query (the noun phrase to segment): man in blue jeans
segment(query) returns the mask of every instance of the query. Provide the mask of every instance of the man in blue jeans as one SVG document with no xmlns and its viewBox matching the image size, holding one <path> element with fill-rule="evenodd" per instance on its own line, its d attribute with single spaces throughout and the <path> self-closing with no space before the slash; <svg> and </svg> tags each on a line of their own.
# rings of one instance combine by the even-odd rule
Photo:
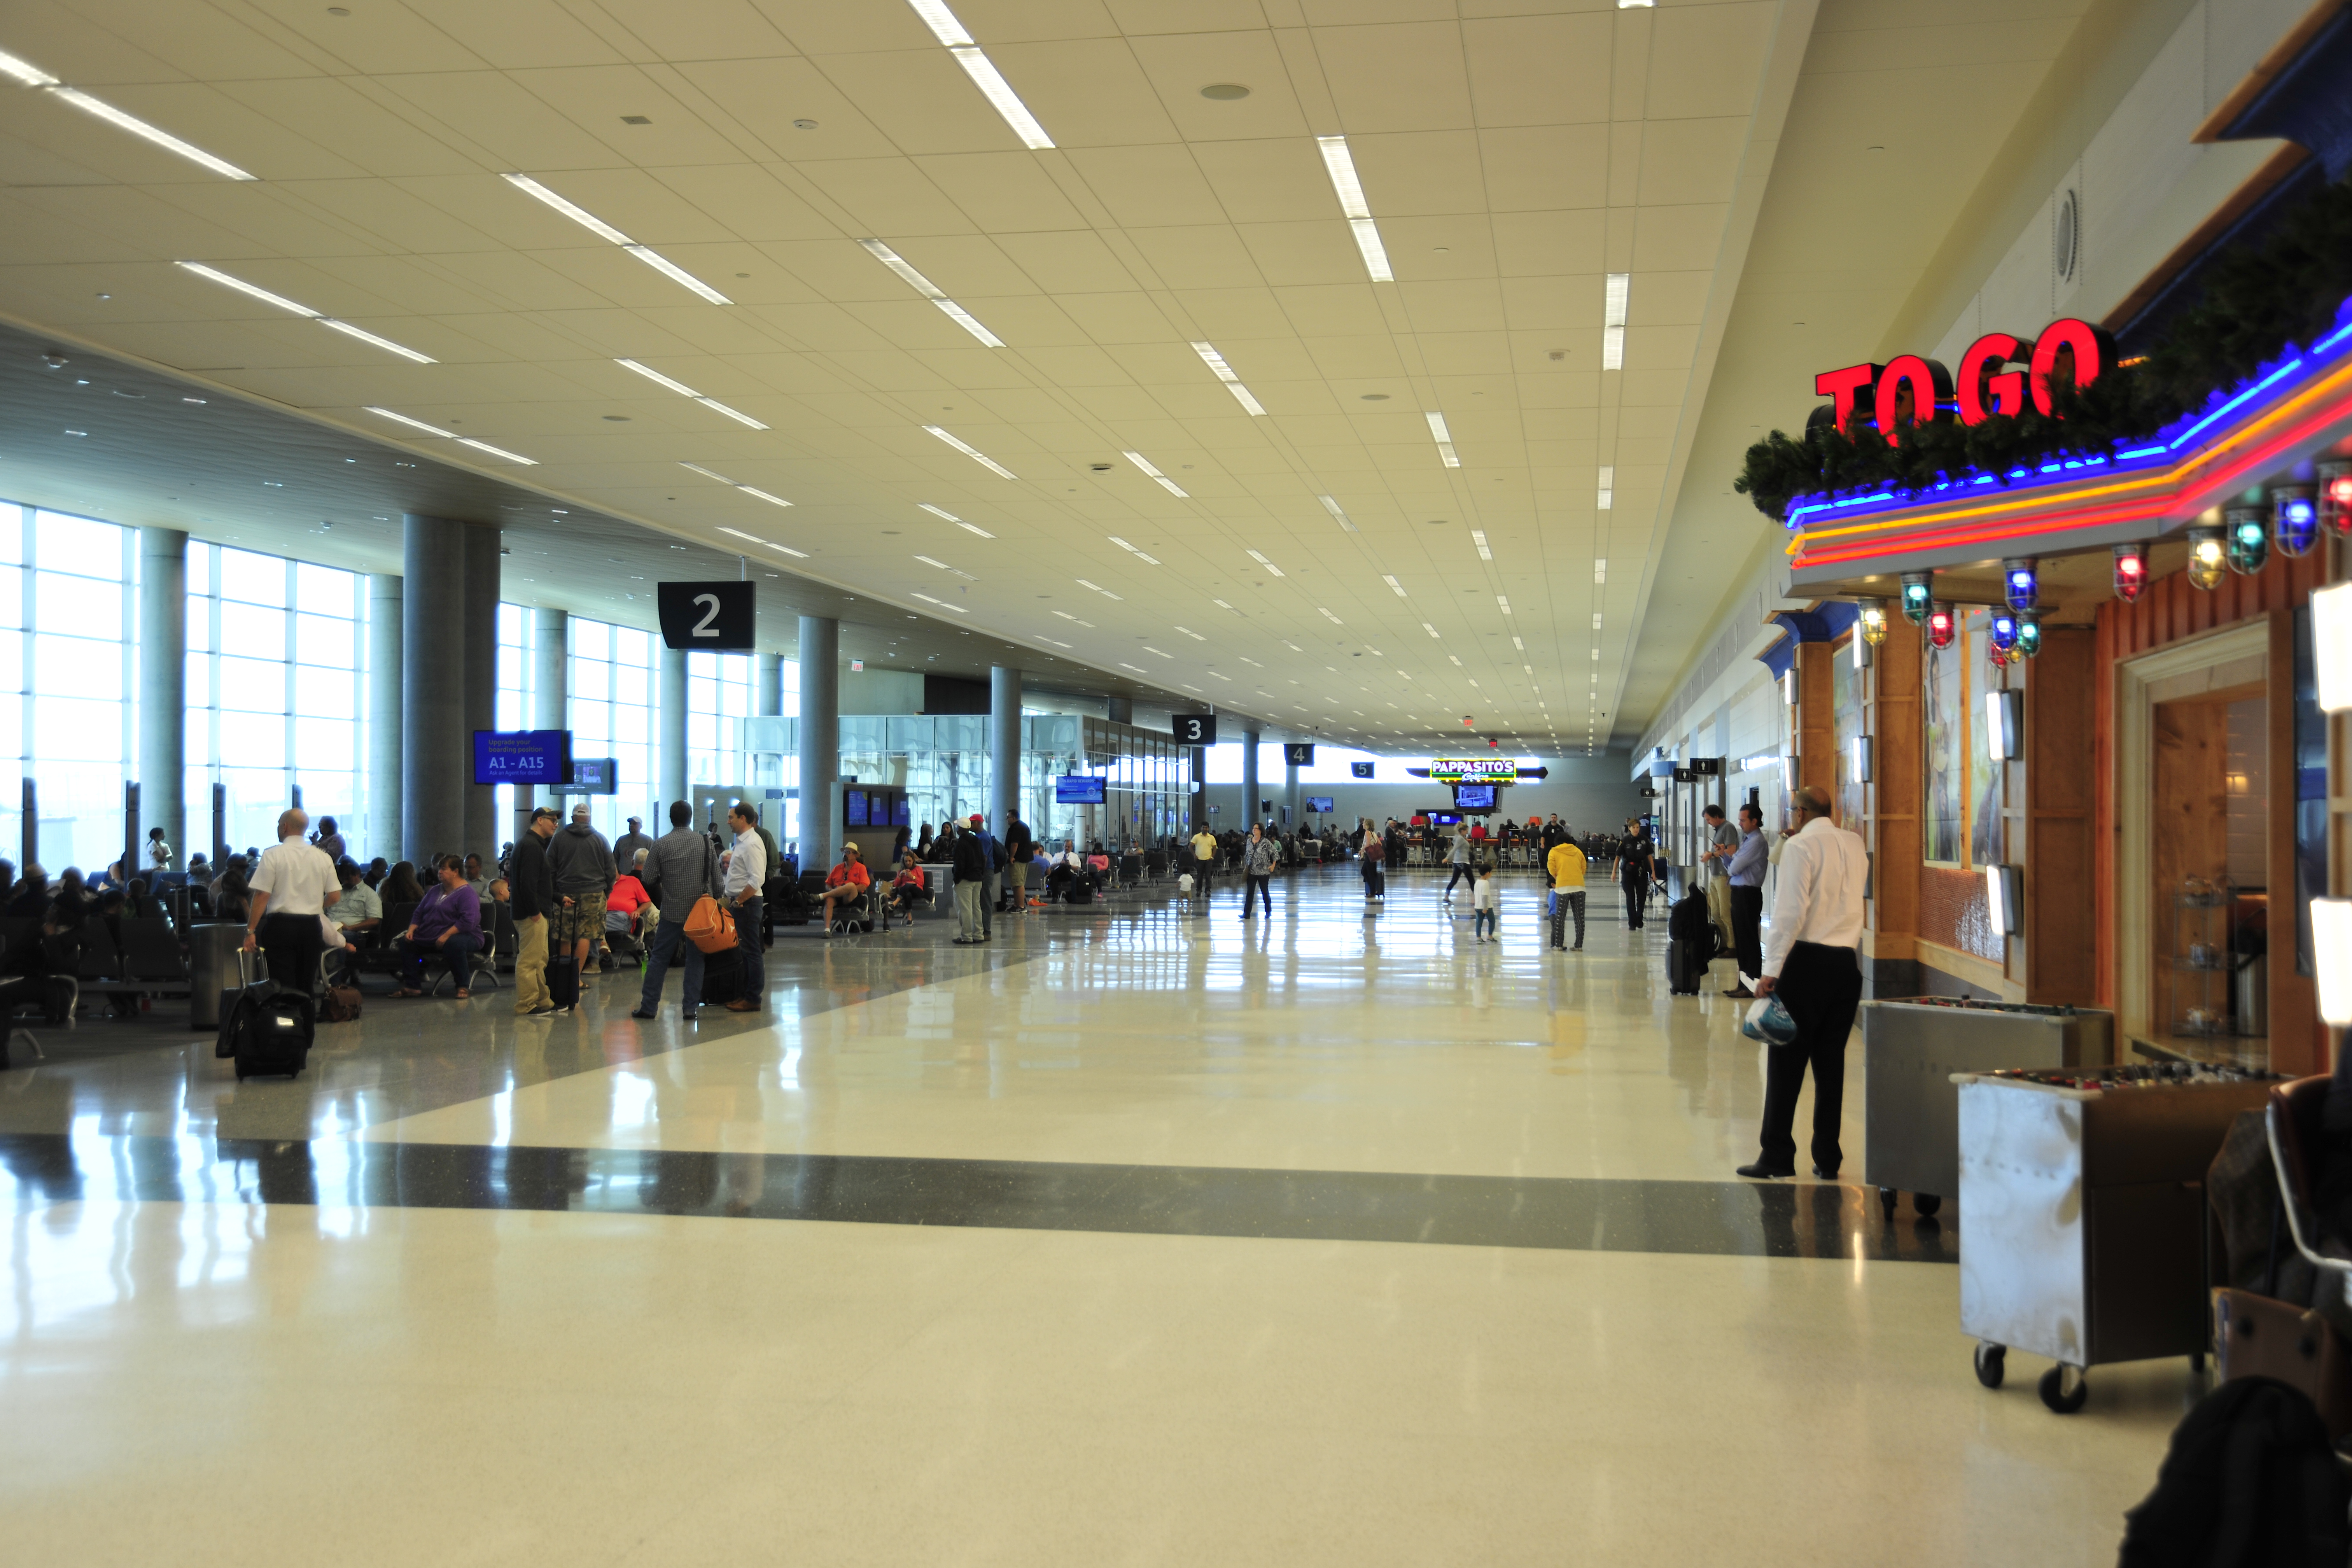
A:
<svg viewBox="0 0 2352 1568">
<path fill-rule="evenodd" d="M 764 985 L 761 932 L 763 911 L 762 891 L 766 878 L 765 850 L 751 807 L 740 802 L 729 814 L 729 824 L 736 837 L 726 863 L 724 900 L 730 907 L 734 919 L 742 979 L 741 994 L 726 1005 L 730 1011 L 752 1011 L 761 1008 Z"/>
<path fill-rule="evenodd" d="M 691 1022 L 700 1003 L 705 958 L 700 949 L 684 938 L 684 925 L 697 900 L 706 895 L 718 897 L 721 888 L 709 840 L 692 829 L 689 805 L 680 800 L 668 807 L 672 830 L 656 841 L 639 875 L 658 908 L 659 921 L 650 942 L 640 1004 L 631 1016 L 645 1020 L 656 1018 L 662 986 L 673 954 L 684 944 L 684 1020 Z"/>
</svg>

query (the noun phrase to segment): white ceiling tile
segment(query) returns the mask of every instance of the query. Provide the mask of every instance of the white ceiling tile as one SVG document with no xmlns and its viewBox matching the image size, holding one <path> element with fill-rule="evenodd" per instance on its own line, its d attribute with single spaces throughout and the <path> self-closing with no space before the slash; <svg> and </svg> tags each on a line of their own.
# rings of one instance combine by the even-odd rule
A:
<svg viewBox="0 0 2352 1568">
<path fill-rule="evenodd" d="M 1488 205 L 1496 214 L 1601 206 L 1608 201 L 1606 161 L 1610 137 L 1609 126 L 1597 124 L 1499 129 L 1479 132 Z"/>
<path fill-rule="evenodd" d="M 502 0 L 486 6 L 476 0 L 404 0 L 410 9 L 499 69 L 611 63 L 622 57 L 556 0 Z"/>
<path fill-rule="evenodd" d="M 1365 276 L 1360 253 L 1347 226 L 1337 220 L 1312 220 L 1301 222 L 1240 225 L 1237 236 L 1251 258 L 1256 277 L 1272 289 L 1326 286 L 1343 287 Z"/>
<path fill-rule="evenodd" d="M 1728 202 L 1749 124 L 1744 118 L 1726 117 L 1655 121 L 1644 125 L 1641 144 L 1639 199 L 1644 205 Z"/>
<path fill-rule="evenodd" d="M 377 79 L 383 89 L 427 119 L 439 123 L 457 145 L 475 153 L 495 172 L 523 171 L 552 182 L 562 172 L 613 165 L 620 161 L 600 142 L 499 72 L 476 71 L 455 73 L 421 73 Z"/>
<path fill-rule="evenodd" d="M 790 53 L 793 47 L 783 33 L 766 20 L 750 0 L 694 0 L 690 5 L 676 0 L 598 0 L 602 9 L 644 45 L 653 58 L 670 62 L 729 59 Z"/>
<path fill-rule="evenodd" d="M 1471 20 L 1463 23 L 1462 33 L 1477 124 L 1485 128 L 1606 120 L 1611 114 L 1611 61 L 1617 18 L 1606 9 L 1574 13 Z M 1713 15 L 1714 6 L 1689 13 L 1700 16 Z M 1744 62 L 1752 75 L 1753 61 Z"/>
<path fill-rule="evenodd" d="M 1034 155 L 1025 151 L 917 156 L 913 162 L 978 227 L 990 233 L 1067 230 L 1084 226 L 1085 217 Z"/>
<path fill-rule="evenodd" d="M 826 77 L 816 62 L 805 58 L 780 58 L 695 61 L 676 68 L 681 77 L 780 157 L 796 162 L 893 156 L 899 149 Z M 794 121 L 811 121 L 805 129 Z"/>
<path fill-rule="evenodd" d="M 1010 44 L 990 47 L 990 55 L 1016 91 L 1060 147 L 1124 145 L 1180 140 L 1179 134 L 1125 39 L 1114 37 Z"/>
<path fill-rule="evenodd" d="M 1311 139 L 1194 143 L 1192 150 L 1201 170 L 1223 205 L 1225 216 L 1233 222 L 1280 222 L 1320 218 L 1339 225 L 1345 221 L 1322 160 Z"/>
<path fill-rule="evenodd" d="M 1376 25 L 1337 25 L 1317 30 L 1315 41 L 1345 133 L 1465 129 L 1475 124 L 1459 26 L 1449 20 Z"/>
<path fill-rule="evenodd" d="M 531 69 L 507 73 L 512 79 L 606 147 L 610 160 L 648 169 L 700 166 L 740 160 L 743 151 L 677 99 L 645 68 L 635 63 Z M 625 122 L 623 116 L 638 116 L 651 122 L 640 126 Z"/>
<path fill-rule="evenodd" d="M 887 52 L 821 55 L 815 61 L 820 71 L 901 153 L 952 153 L 991 150 L 1019 151 L 1022 143 L 946 49 L 931 47 Z M 796 142 L 785 150 L 795 158 L 802 156 Z"/>
<path fill-rule="evenodd" d="M 796 171 L 847 213 L 859 237 L 935 235 L 972 232 L 972 225 L 954 202 L 909 160 L 896 157 L 796 163 Z"/>
<path fill-rule="evenodd" d="M 1138 281 L 1097 234 L 1083 232 L 999 236 L 999 245 L 1020 265 L 1041 291 L 1057 297 L 1076 294 L 1117 293 L 1134 289 Z M 1066 300 L 1064 305 L 1083 321 L 1079 303 Z"/>
<path fill-rule="evenodd" d="M 1085 180 L 1089 192 L 1122 226 L 1224 222 L 1230 215 L 1195 161 L 1194 149 L 1176 142 L 1137 146 L 1071 149 L 1067 160 Z"/>
<path fill-rule="evenodd" d="M 1287 69 L 1270 31 L 1255 29 L 1245 31 L 1197 32 L 1130 38 L 1131 50 L 1159 93 L 1162 106 L 1186 140 L 1196 144 L 1233 139 L 1297 141 L 1313 134 L 1289 85 Z M 1203 99 L 1201 89 L 1213 85 L 1238 85 L 1250 89 L 1246 99 Z"/>
</svg>

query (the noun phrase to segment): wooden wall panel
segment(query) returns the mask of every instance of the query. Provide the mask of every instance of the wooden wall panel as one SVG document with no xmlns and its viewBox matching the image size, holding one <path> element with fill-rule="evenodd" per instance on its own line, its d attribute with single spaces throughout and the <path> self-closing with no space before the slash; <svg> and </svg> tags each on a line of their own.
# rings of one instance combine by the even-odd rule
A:
<svg viewBox="0 0 2352 1568">
<path fill-rule="evenodd" d="M 1871 918 L 1875 956 L 1891 960 L 1909 959 L 1917 931 L 1923 846 L 1921 815 L 1924 790 L 1923 636 L 1919 628 L 1895 615 L 1885 644 L 1876 650 L 1873 677 L 1874 699 L 1865 720 L 1874 737 L 1874 782 L 1870 789 L 1874 829 Z"/>
<path fill-rule="evenodd" d="M 2269 1029 L 2272 1069 L 2298 1075 L 2328 1070 L 2330 1064 L 2326 1041 L 2320 1031 L 2315 979 L 2295 974 L 2294 951 L 2296 917 L 2295 784 L 2293 687 L 2293 620 L 2283 605 L 2271 613 L 2270 680 L 2267 710 L 2267 874 L 2270 891 Z M 2317 562 L 2308 557 L 2290 564 L 2310 570 Z"/>
<path fill-rule="evenodd" d="M 2042 652 L 2025 667 L 2025 982 L 2028 1002 L 2098 1005 L 2099 984 L 2094 933 L 2098 921 L 2094 858 L 2094 781 L 2099 774 L 2091 742 L 2100 731 L 2096 712 L 2096 633 L 2084 627 L 2045 630 Z"/>
<path fill-rule="evenodd" d="M 1810 642 L 1798 645 L 1795 665 L 1799 677 L 1799 785 L 1819 787 L 1836 798 L 1837 769 L 1832 661 L 1836 653 L 1828 643 Z"/>
</svg>

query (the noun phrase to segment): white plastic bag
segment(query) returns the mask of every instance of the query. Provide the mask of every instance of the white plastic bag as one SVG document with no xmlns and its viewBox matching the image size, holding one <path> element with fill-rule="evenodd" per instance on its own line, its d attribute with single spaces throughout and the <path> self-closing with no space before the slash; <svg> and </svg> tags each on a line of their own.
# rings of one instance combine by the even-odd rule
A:
<svg viewBox="0 0 2352 1568">
<path fill-rule="evenodd" d="M 1748 1037 L 1777 1047 L 1792 1043 L 1797 1034 L 1795 1023 L 1776 993 L 1757 998 L 1748 1011 L 1742 1025 L 1742 1033 Z"/>
</svg>

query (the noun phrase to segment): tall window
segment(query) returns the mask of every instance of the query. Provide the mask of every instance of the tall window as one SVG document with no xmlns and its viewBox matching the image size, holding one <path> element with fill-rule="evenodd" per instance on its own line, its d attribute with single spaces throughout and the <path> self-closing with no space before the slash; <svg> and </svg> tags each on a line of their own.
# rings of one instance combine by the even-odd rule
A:
<svg viewBox="0 0 2352 1568">
<path fill-rule="evenodd" d="M 53 875 L 70 865 L 93 873 L 121 856 L 124 834 L 122 790 L 133 733 L 129 724 L 131 671 L 122 635 L 132 616 L 132 541 L 128 531 L 110 524 L 14 506 L 0 508 L 0 558 L 8 563 L 0 580 L 0 680 L 8 706 L 0 718 L 0 746 L 20 760 L 37 787 L 40 858 Z M 7 800 L 5 819 L 12 858 L 22 826 L 20 800 Z"/>
<path fill-rule="evenodd" d="M 575 756 L 614 756 L 618 765 L 619 794 L 588 797 L 593 825 L 610 839 L 625 830 L 625 817 L 636 814 L 665 831 L 667 818 L 648 810 L 656 792 L 656 642 L 648 633 L 576 616 L 570 617 L 569 710 Z"/>
<path fill-rule="evenodd" d="M 687 755 L 688 784 L 746 788 L 750 782 L 736 775 L 741 772 L 742 755 L 740 749 L 727 745 L 740 727 L 723 724 L 722 720 L 740 720 L 752 714 L 752 657 L 746 654 L 688 653 Z"/>
</svg>

